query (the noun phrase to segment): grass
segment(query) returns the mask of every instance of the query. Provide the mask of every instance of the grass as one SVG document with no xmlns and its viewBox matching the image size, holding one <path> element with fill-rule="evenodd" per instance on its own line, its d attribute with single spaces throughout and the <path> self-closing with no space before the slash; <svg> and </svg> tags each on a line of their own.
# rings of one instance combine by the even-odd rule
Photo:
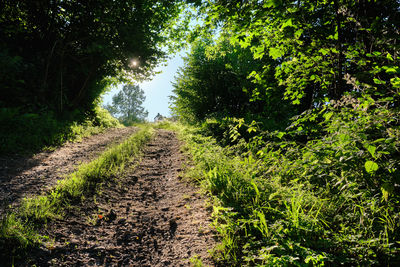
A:
<svg viewBox="0 0 400 267">
<path fill-rule="evenodd" d="M 149 141 L 153 134 L 154 130 L 147 126 L 142 126 L 141 130 L 134 134 L 124 142 L 109 149 L 102 154 L 96 159 L 86 164 L 82 164 L 76 171 L 69 175 L 66 179 L 58 181 L 57 185 L 45 194 L 23 199 L 22 203 L 17 210 L 6 215 L 0 223 L 0 247 L 2 252 L 15 254 L 22 253 L 27 247 L 36 245 L 47 238 L 39 234 L 37 230 L 41 227 L 45 226 L 47 222 L 60 217 L 65 209 L 74 203 L 78 203 L 86 196 L 92 195 L 99 189 L 100 185 L 108 179 L 117 175 L 123 171 L 126 164 L 139 156 L 141 149 L 145 143 Z"/>
<path fill-rule="evenodd" d="M 34 113 L 24 113 L 18 109 L 4 108 L 0 108 L 0 125 L 3 125 L 0 129 L 0 154 L 17 153 L 30 153 L 39 151 L 45 149 L 53 149 L 68 141 L 78 141 L 85 137 L 100 133 L 111 127 L 124 127 L 105 110 L 97 106 L 93 111 L 94 115 L 89 119 L 84 119 L 85 116 L 79 115 L 78 111 L 76 115 L 71 115 L 71 119 L 65 119 L 58 118 L 54 113 L 48 112 L 44 112 L 40 114 Z"/>
<path fill-rule="evenodd" d="M 196 255 L 190 258 L 190 263 L 191 263 L 193 267 L 202 267 L 204 266 L 202 262 L 202 261 L 198 255 Z"/>
<path fill-rule="evenodd" d="M 342 138 L 341 133 L 336 131 L 333 135 L 334 140 L 326 137 L 319 142 L 309 143 L 309 147 L 299 146 L 288 142 L 276 141 L 264 143 L 254 152 L 242 147 L 254 147 L 255 143 L 238 142 L 233 146 L 221 147 L 212 137 L 204 136 L 199 128 L 164 122 L 158 126 L 178 131 L 186 145 L 185 149 L 192 159 L 194 165 L 185 175 L 199 182 L 213 198 L 213 224 L 220 237 L 220 243 L 214 250 L 213 255 L 221 265 L 238 266 L 289 266 L 360 265 L 397 265 L 400 261 L 400 239 L 398 235 L 400 224 L 397 199 L 393 191 L 386 193 L 382 188 L 377 190 L 363 184 L 361 179 L 371 175 L 364 167 L 365 159 L 360 156 L 360 151 L 350 144 L 348 138 Z M 324 153 L 331 153 L 329 145 L 342 147 L 338 152 L 337 163 L 333 164 L 336 158 L 331 156 L 327 161 Z M 358 156 L 360 164 L 352 163 L 353 169 L 348 169 L 345 155 L 352 161 Z M 343 132 L 349 127 L 342 127 Z"/>
</svg>

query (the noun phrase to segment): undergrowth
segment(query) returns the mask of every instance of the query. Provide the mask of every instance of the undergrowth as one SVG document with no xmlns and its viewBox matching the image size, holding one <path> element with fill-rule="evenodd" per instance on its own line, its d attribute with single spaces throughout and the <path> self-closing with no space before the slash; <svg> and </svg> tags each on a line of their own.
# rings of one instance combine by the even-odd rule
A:
<svg viewBox="0 0 400 267">
<path fill-rule="evenodd" d="M 14 256 L 23 253 L 26 248 L 37 244 L 46 239 L 46 237 L 39 234 L 38 229 L 46 225 L 50 220 L 61 217 L 64 210 L 74 203 L 80 203 L 83 198 L 94 194 L 102 182 L 122 172 L 126 164 L 139 156 L 141 149 L 145 143 L 149 141 L 153 134 L 153 130 L 147 126 L 142 126 L 141 130 L 134 134 L 124 142 L 109 149 L 102 154 L 96 159 L 86 164 L 82 164 L 78 169 L 63 180 L 58 181 L 57 185 L 45 194 L 23 199 L 18 209 L 6 215 L 2 220 L 0 224 L 0 255 L 9 259 Z"/>
<path fill-rule="evenodd" d="M 85 137 L 102 132 L 106 129 L 112 127 L 122 127 L 118 120 L 114 118 L 104 108 L 96 107 L 93 111 L 91 116 L 85 116 L 76 112 L 69 115 L 69 118 L 57 118 L 53 112 L 44 112 L 40 114 L 36 113 L 29 113 L 23 112 L 16 108 L 0 108 L 0 154 L 27 152 L 34 152 L 43 149 L 50 149 L 61 145 L 67 141 L 73 141 L 80 140 Z"/>
<path fill-rule="evenodd" d="M 227 265 L 272 266 L 377 265 L 396 265 L 400 263 L 400 212 L 399 183 L 400 143 L 399 112 L 384 103 L 368 97 L 355 98 L 347 95 L 340 101 L 333 102 L 323 107 L 297 117 L 286 131 L 265 132 L 255 124 L 246 125 L 241 119 L 231 119 L 232 123 L 224 136 L 230 139 L 231 145 L 223 147 L 212 137 L 204 135 L 205 129 L 180 125 L 172 125 L 167 122 L 160 126 L 177 130 L 184 141 L 195 165 L 186 175 L 199 181 L 215 200 L 213 211 L 213 223 L 222 241 L 214 253 L 220 262 Z M 243 127 L 253 136 L 243 138 L 240 132 Z"/>
</svg>

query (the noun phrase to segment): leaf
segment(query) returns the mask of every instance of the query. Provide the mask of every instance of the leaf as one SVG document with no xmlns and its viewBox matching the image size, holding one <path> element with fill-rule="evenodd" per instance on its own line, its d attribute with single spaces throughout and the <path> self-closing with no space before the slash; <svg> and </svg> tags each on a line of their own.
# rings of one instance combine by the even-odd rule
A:
<svg viewBox="0 0 400 267">
<path fill-rule="evenodd" d="M 390 74 L 394 74 L 398 72 L 399 71 L 399 67 L 390 67 L 386 69 L 386 73 Z"/>
<path fill-rule="evenodd" d="M 339 141 L 343 143 L 344 142 L 348 141 L 352 138 L 347 134 L 340 134 L 339 137 Z"/>
<path fill-rule="evenodd" d="M 303 31 L 304 30 L 301 29 L 297 30 L 294 34 L 295 38 L 297 39 L 302 35 Z"/>
<path fill-rule="evenodd" d="M 255 127 L 249 127 L 247 131 L 248 131 L 248 133 L 254 132 L 258 132 L 257 131 Z"/>
<path fill-rule="evenodd" d="M 333 112 L 329 112 L 324 115 L 325 119 L 325 121 L 327 121 L 332 117 L 334 113 Z"/>
<path fill-rule="evenodd" d="M 329 50 L 324 48 L 322 48 L 318 51 L 324 55 L 327 55 L 329 52 Z"/>
<path fill-rule="evenodd" d="M 265 54 L 265 46 L 261 45 L 263 46 L 258 46 L 255 48 L 254 55 L 254 59 L 261 59 Z"/>
<path fill-rule="evenodd" d="M 373 78 L 374 83 L 377 84 L 385 84 L 385 81 L 380 80 L 376 78 Z"/>
<path fill-rule="evenodd" d="M 285 134 L 285 132 L 279 132 L 277 135 L 278 138 L 281 139 L 282 139 L 282 138 Z"/>
<path fill-rule="evenodd" d="M 295 105 L 300 104 L 300 100 L 298 99 L 295 100 L 291 102 Z"/>
<path fill-rule="evenodd" d="M 390 53 L 388 53 L 386 57 L 388 59 L 392 61 L 394 60 Z"/>
<path fill-rule="evenodd" d="M 378 164 L 373 161 L 366 161 L 365 166 L 365 168 L 368 173 L 372 173 L 378 170 L 379 168 Z"/>
<path fill-rule="evenodd" d="M 292 20 L 293 19 L 289 19 L 286 21 L 285 22 L 282 26 L 281 29 L 283 29 L 287 27 L 293 27 Z"/>
<path fill-rule="evenodd" d="M 268 1 L 266 1 L 263 5 L 264 9 L 265 8 L 275 7 L 275 5 L 274 1 L 270 0 Z"/>
<path fill-rule="evenodd" d="M 376 158 L 375 155 L 376 147 L 372 145 L 369 145 L 369 144 L 365 146 L 366 148 L 372 156 L 372 157 Z"/>
<path fill-rule="evenodd" d="M 389 183 L 384 183 L 381 187 L 381 191 L 384 199 L 387 203 L 390 194 L 392 194 L 394 189 L 393 185 Z"/>
<path fill-rule="evenodd" d="M 400 79 L 399 77 L 395 77 L 395 78 L 390 79 L 390 81 L 393 87 L 396 88 L 400 88 Z"/>
<path fill-rule="evenodd" d="M 273 47 L 269 49 L 269 55 L 274 59 L 276 59 L 283 56 L 284 54 L 285 53 L 281 50 L 277 48 L 275 48 Z"/>
</svg>

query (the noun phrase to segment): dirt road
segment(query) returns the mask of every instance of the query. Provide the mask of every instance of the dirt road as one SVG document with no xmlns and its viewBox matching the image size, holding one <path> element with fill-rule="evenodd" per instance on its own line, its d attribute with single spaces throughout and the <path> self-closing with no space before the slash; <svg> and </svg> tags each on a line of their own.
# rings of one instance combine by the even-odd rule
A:
<svg viewBox="0 0 400 267">
<path fill-rule="evenodd" d="M 215 246 L 214 234 L 210 229 L 209 225 L 210 211 L 205 208 L 205 199 L 198 193 L 198 189 L 189 183 L 182 181 L 179 175 L 185 157 L 180 150 L 180 143 L 173 132 L 162 130 L 158 130 L 154 139 L 145 147 L 143 159 L 138 163 L 132 163 L 123 177 L 117 177 L 102 188 L 101 194 L 86 200 L 83 204 L 68 211 L 62 219 L 51 222 L 43 233 L 49 237 L 49 241 L 41 247 L 30 252 L 29 258 L 17 264 L 24 266 L 31 266 L 35 264 L 39 266 L 190 266 L 190 258 L 199 257 L 205 265 L 214 265 L 207 251 Z"/>
<path fill-rule="evenodd" d="M 36 154 L 32 157 L 12 156 L 4 156 L 0 157 L 0 218 L 1 218 L 7 206 L 17 204 L 23 197 L 39 193 L 56 184 L 57 180 L 64 178 L 66 174 L 73 172 L 76 167 L 81 163 L 88 162 L 93 159 L 108 147 L 113 144 L 120 143 L 136 131 L 136 127 L 128 127 L 124 128 L 115 128 L 107 131 L 84 139 L 80 142 L 72 143 L 68 143 L 54 151 L 48 151 Z"/>
</svg>

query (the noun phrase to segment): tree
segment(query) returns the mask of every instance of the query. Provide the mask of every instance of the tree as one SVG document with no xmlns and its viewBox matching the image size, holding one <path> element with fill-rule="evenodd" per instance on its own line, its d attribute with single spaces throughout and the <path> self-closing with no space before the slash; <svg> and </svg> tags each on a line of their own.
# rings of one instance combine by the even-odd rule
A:
<svg viewBox="0 0 400 267">
<path fill-rule="evenodd" d="M 365 0 L 351 1 L 346 0 L 290 1 L 273 0 L 267 1 L 250 0 L 242 1 L 233 1 L 211 0 L 202 3 L 201 10 L 206 17 L 206 26 L 218 24 L 224 29 L 232 33 L 231 41 L 245 47 L 250 47 L 255 58 L 270 56 L 277 61 L 276 74 L 279 84 L 285 87 L 285 97 L 305 110 L 327 102 L 325 98 L 338 99 L 346 92 L 364 90 L 379 96 L 394 96 L 399 99 L 394 87 L 398 86 L 399 80 L 397 76 L 398 68 L 399 44 L 398 40 L 400 23 L 399 15 L 400 2 L 396 0 L 370 1 Z M 355 79 L 358 83 L 358 89 L 354 91 L 354 87 L 349 81 Z M 259 80 L 263 80 L 263 73 L 259 72 Z M 380 67 L 387 66 L 386 70 Z"/>
<path fill-rule="evenodd" d="M 137 122 L 141 122 L 145 120 L 148 115 L 148 113 L 142 105 L 145 100 L 144 91 L 137 85 L 127 84 L 129 85 L 124 85 L 122 89 L 118 94 L 113 96 L 112 100 L 112 104 L 104 107 L 114 116 L 117 117 L 123 124 L 128 125 Z"/>
<path fill-rule="evenodd" d="M 168 32 L 176 25 L 175 21 L 182 9 L 182 0 L 163 1 L 143 0 L 89 0 L 2 0 L 0 5 L 0 79 L 1 92 L 0 107 L 18 107 L 27 112 L 39 112 L 48 109 L 59 114 L 68 113 L 76 109 L 86 112 L 92 109 L 97 100 L 109 84 L 109 77 L 124 81 L 129 77 L 138 78 L 150 77 L 155 66 L 167 57 L 164 47 L 168 44 Z M 137 64 L 133 67 L 132 60 L 136 60 Z"/>
<path fill-rule="evenodd" d="M 157 113 L 157 114 L 154 118 L 154 120 L 155 122 L 164 120 L 166 117 L 165 117 L 159 113 Z"/>
<path fill-rule="evenodd" d="M 252 53 L 249 48 L 242 48 L 238 45 L 230 45 L 228 33 L 222 33 L 221 38 L 215 42 L 209 38 L 204 38 L 193 43 L 191 52 L 185 59 L 185 65 L 179 71 L 174 84 L 172 100 L 172 111 L 183 119 L 190 122 L 202 121 L 208 118 L 215 118 L 234 117 L 255 119 L 256 117 L 266 125 L 275 127 L 279 124 L 284 126 L 291 114 L 287 102 L 281 100 L 283 96 L 274 77 L 274 61 L 270 58 L 254 59 Z M 265 86 L 261 87 L 254 83 L 248 76 L 260 71 L 264 71 Z M 262 68 L 268 63 L 269 68 Z"/>
</svg>

